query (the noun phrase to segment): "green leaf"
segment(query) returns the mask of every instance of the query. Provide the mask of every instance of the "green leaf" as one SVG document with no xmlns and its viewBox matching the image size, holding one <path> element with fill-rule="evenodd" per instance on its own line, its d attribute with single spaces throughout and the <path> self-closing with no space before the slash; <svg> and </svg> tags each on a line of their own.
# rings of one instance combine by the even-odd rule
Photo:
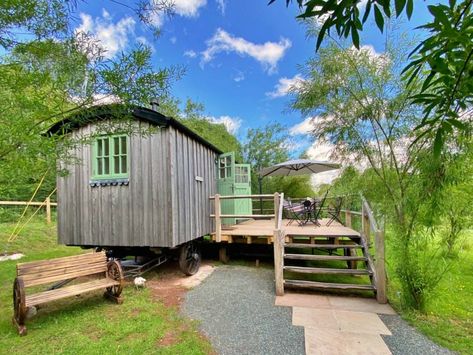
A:
<svg viewBox="0 0 473 355">
<path fill-rule="evenodd" d="M 316 51 L 318 51 L 323 40 L 326 32 L 329 28 L 331 24 L 331 20 L 329 19 L 327 19 L 324 23 L 319 33 L 316 44 Z"/>
<path fill-rule="evenodd" d="M 413 12 L 413 9 L 414 5 L 413 0 L 407 0 L 406 11 L 406 12 L 408 19 L 412 19 L 411 18 Z"/>
<path fill-rule="evenodd" d="M 395 4 L 396 14 L 398 18 L 401 14 L 406 4 L 406 0 L 395 0 Z"/>
<path fill-rule="evenodd" d="M 463 122 L 460 121 L 456 119 L 451 118 L 446 120 L 447 121 L 452 125 L 461 130 L 466 130 L 468 126 Z"/>
<path fill-rule="evenodd" d="M 440 155 L 443 145 L 443 128 L 439 128 L 436 133 L 436 136 L 435 136 L 433 148 L 434 152 L 434 156 L 437 160 L 440 156 Z"/>
<path fill-rule="evenodd" d="M 375 4 L 374 9 L 375 17 L 375 21 L 377 25 L 381 32 L 383 32 L 384 26 L 384 18 L 379 8 Z"/>
<path fill-rule="evenodd" d="M 365 23 L 368 18 L 369 15 L 371 10 L 372 3 L 369 0 L 366 5 L 365 11 L 362 19 L 362 23 Z"/>
<path fill-rule="evenodd" d="M 359 43 L 359 36 L 358 31 L 355 26 L 354 24 L 352 27 L 351 33 L 352 37 L 353 45 L 358 49 L 360 48 Z"/>
</svg>

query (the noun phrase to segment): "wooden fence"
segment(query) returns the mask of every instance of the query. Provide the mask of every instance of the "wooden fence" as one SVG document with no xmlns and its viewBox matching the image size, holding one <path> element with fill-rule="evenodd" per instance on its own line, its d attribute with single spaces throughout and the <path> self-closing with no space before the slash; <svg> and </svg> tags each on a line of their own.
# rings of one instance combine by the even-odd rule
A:
<svg viewBox="0 0 473 355">
<path fill-rule="evenodd" d="M 40 209 L 44 207 L 45 209 L 46 219 L 46 221 L 49 225 L 51 222 L 51 208 L 53 207 L 57 207 L 57 202 L 51 202 L 50 198 L 48 196 L 43 202 L 27 201 L 0 201 L 0 206 L 25 206 L 30 207 L 28 206 L 33 206 L 37 207 L 37 210 L 33 213 L 35 213 Z"/>
</svg>

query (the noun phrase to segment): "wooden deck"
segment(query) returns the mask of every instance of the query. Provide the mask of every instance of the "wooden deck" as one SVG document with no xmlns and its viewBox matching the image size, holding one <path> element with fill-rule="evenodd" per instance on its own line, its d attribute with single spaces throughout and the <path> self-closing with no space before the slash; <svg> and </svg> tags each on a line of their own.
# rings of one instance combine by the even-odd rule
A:
<svg viewBox="0 0 473 355">
<path fill-rule="evenodd" d="M 230 242 L 245 242 L 249 244 L 256 242 L 260 242 L 272 243 L 272 239 L 274 234 L 275 224 L 274 219 L 262 219 L 256 220 L 252 219 L 241 223 L 229 226 L 222 226 L 222 241 Z M 304 226 L 299 226 L 295 221 L 288 226 L 289 220 L 282 220 L 281 226 L 284 233 L 288 238 L 298 237 L 298 239 L 306 238 L 309 240 L 318 237 L 359 237 L 360 233 L 350 228 L 344 226 L 334 221 L 330 226 L 326 226 L 328 219 L 324 219 L 320 221 L 321 226 L 317 226 L 310 222 Z M 212 233 L 213 239 L 215 239 L 215 233 Z"/>
</svg>

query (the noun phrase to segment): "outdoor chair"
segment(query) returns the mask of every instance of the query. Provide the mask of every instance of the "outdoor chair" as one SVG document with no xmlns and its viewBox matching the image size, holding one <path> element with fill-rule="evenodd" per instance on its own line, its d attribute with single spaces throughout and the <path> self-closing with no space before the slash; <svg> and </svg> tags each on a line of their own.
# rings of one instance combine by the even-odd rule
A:
<svg viewBox="0 0 473 355">
<path fill-rule="evenodd" d="M 343 225 L 343 223 L 340 218 L 340 213 L 342 206 L 343 202 L 343 198 L 338 196 L 335 200 L 334 204 L 327 209 L 327 213 L 329 218 L 329 220 L 326 225 L 326 226 L 330 226 L 334 221 L 336 221 Z"/>
<path fill-rule="evenodd" d="M 320 223 L 317 221 L 322 218 L 321 217 L 322 211 L 323 211 L 327 196 L 329 192 L 329 190 L 327 190 L 322 199 L 319 200 L 315 199 L 314 210 L 314 223 L 319 226 L 320 226 Z"/>
<path fill-rule="evenodd" d="M 291 202 L 291 200 L 284 200 L 283 205 L 283 210 L 285 217 L 290 221 L 285 225 L 291 225 L 295 221 L 301 226 L 307 223 L 307 206 L 304 204 L 309 201 L 304 201 L 304 203 L 298 203 L 296 204 Z"/>
</svg>

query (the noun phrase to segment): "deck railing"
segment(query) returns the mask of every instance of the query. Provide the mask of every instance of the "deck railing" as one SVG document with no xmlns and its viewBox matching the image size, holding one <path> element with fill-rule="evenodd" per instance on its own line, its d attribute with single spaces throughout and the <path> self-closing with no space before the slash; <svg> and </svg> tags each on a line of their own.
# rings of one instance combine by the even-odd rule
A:
<svg viewBox="0 0 473 355">
<path fill-rule="evenodd" d="M 361 219 L 360 228 L 361 241 L 365 246 L 365 250 L 367 250 L 367 256 L 371 265 L 373 265 L 373 276 L 377 292 L 376 293 L 378 302 L 383 303 L 387 303 L 386 286 L 385 253 L 384 228 L 379 225 L 376 220 L 370 205 L 366 199 L 362 194 L 358 194 L 361 201 L 361 211 L 355 211 L 348 209 L 344 209 L 340 210 L 345 214 L 345 227 L 353 228 L 352 217 L 358 217 Z M 372 246 L 372 236 L 374 236 L 374 255 L 368 252 Z"/>
<path fill-rule="evenodd" d="M 209 215 L 211 218 L 215 218 L 215 238 L 216 242 L 221 242 L 222 230 L 222 219 L 228 218 L 251 219 L 261 219 L 274 218 L 275 224 L 275 229 L 281 229 L 283 207 L 284 193 L 275 193 L 273 194 L 265 194 L 243 195 L 233 195 L 223 196 L 219 194 L 210 197 L 210 200 L 214 200 L 214 214 Z M 234 199 L 256 199 L 260 201 L 264 201 L 273 200 L 273 213 L 269 214 L 222 214 L 221 209 L 221 200 L 231 200 Z"/>
</svg>

